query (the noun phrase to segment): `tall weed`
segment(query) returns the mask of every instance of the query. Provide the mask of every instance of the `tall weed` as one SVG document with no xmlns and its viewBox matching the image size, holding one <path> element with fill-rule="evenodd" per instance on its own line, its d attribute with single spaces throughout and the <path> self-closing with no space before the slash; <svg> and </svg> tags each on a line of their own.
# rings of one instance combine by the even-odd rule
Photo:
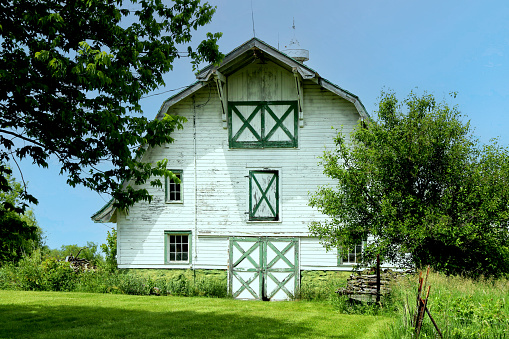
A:
<svg viewBox="0 0 509 339">
<path fill-rule="evenodd" d="M 509 279 L 480 279 L 474 280 L 456 276 L 447 276 L 437 273 L 431 273 L 428 279 L 428 283 L 431 287 L 428 303 L 428 308 L 445 338 L 509 338 Z M 393 297 L 394 305 L 397 310 L 397 320 L 385 331 L 386 338 L 412 338 L 414 333 L 413 324 L 413 317 L 417 307 L 416 295 L 418 278 L 413 276 L 398 279 L 393 286 Z M 421 337 L 436 337 L 436 331 L 427 314 L 422 326 Z"/>
<path fill-rule="evenodd" d="M 297 295 L 297 299 L 315 301 L 322 301 L 333 300 L 337 297 L 335 291 L 339 288 L 345 286 L 347 278 L 352 272 L 334 271 L 301 271 L 301 278 L 300 289 Z"/>
</svg>

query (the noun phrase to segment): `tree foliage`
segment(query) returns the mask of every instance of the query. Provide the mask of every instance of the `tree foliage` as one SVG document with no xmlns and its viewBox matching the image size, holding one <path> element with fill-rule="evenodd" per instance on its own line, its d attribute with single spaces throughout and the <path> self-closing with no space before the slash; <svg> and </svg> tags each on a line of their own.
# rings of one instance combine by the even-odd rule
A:
<svg viewBox="0 0 509 339">
<path fill-rule="evenodd" d="M 329 221 L 313 223 L 310 228 L 328 247 L 349 247 L 369 237 L 374 239 L 367 247 L 364 260 L 368 263 L 378 253 L 387 261 L 407 263 L 417 267 L 428 265 L 440 271 L 473 276 L 486 275 L 496 276 L 509 273 L 509 150 L 495 141 L 483 146 L 473 135 L 469 123 L 463 123 L 458 109 L 436 101 L 432 95 L 426 94 L 421 96 L 411 93 L 403 103 L 398 102 L 394 93 L 382 93 L 377 120 L 373 119 L 365 126 L 359 124 L 350 135 L 340 132 L 335 139 L 337 149 L 325 153 L 323 159 L 324 173 L 337 182 L 336 186 L 321 187 L 312 197 L 310 204 L 329 216 Z"/>
<path fill-rule="evenodd" d="M 24 188 L 20 183 L 15 181 L 10 175 L 6 175 L 5 180 L 10 190 L 9 192 L 0 192 L 0 265 L 4 263 L 16 263 L 25 255 L 29 255 L 36 249 L 41 247 L 43 242 L 42 230 L 38 225 L 32 210 L 26 210 L 21 214 L 4 206 L 14 206 L 19 205 L 22 193 L 25 192 Z"/>
<path fill-rule="evenodd" d="M 194 49 L 190 45 L 192 32 L 210 21 L 215 9 L 197 0 L 176 0 L 169 3 L 161 0 L 71 0 L 4 0 L 0 5 L 0 163 L 30 157 L 36 165 L 46 167 L 51 156 L 58 158 L 62 173 L 68 176 L 67 182 L 72 186 L 80 184 L 99 192 L 112 194 L 118 207 L 125 208 L 140 200 L 151 200 L 147 190 L 121 186 L 123 182 L 143 183 L 151 176 L 172 176 L 163 162 L 153 165 L 139 162 L 146 148 L 172 142 L 171 132 L 181 127 L 184 118 L 166 115 L 163 119 L 152 121 L 141 115 L 140 98 L 164 83 L 163 75 L 171 70 L 174 60 L 184 55 L 190 57 L 194 66 L 203 61 L 216 63 L 222 58 L 216 43 L 221 34 L 207 33 L 207 38 Z M 0 189 L 6 191 L 5 179 L 7 167 L 0 167 Z M 29 202 L 37 202 L 33 196 L 23 191 L 23 199 Z M 107 168 L 101 167 L 104 162 L 111 164 Z M 161 185 L 156 179 L 152 184 Z"/>
<path fill-rule="evenodd" d="M 105 244 L 101 244 L 100 248 L 105 255 L 105 260 L 107 270 L 113 271 L 117 269 L 117 229 L 111 229 L 111 231 L 108 231 Z"/>
</svg>

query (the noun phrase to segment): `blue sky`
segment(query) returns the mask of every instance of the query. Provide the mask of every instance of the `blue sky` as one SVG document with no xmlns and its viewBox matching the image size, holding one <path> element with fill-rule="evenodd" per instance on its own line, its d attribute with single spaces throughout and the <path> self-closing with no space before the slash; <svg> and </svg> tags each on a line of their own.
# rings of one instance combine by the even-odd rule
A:
<svg viewBox="0 0 509 339">
<path fill-rule="evenodd" d="M 283 49 L 294 36 L 291 20 L 295 20 L 295 35 L 301 47 L 309 50 L 310 60 L 306 63 L 323 77 L 358 96 L 372 116 L 382 89 L 393 90 L 401 100 L 412 90 L 421 93 L 426 91 L 457 106 L 475 129 L 474 133 L 483 143 L 498 136 L 500 144 L 509 145 L 509 5 L 507 0 L 494 1 L 366 0 L 353 1 L 333 0 L 306 1 L 302 0 L 215 0 L 208 2 L 218 7 L 212 23 L 197 32 L 195 42 L 203 38 L 206 32 L 224 32 L 219 44 L 222 53 L 226 53 L 253 37 L 253 18 L 256 37 L 277 48 Z M 104 244 L 107 230 L 114 224 L 95 224 L 89 217 L 104 205 L 110 196 L 101 196 L 82 187 L 74 188 L 68 187 L 65 176 L 60 176 L 58 162 L 51 163 L 48 169 L 39 168 L 24 160 L 20 165 L 30 190 L 39 200 L 39 205 L 33 207 L 36 217 L 46 236 L 46 244 L 52 249 L 67 244 L 85 245 L 89 241 Z M 195 81 L 189 59 L 183 58 L 174 64 L 174 71 L 166 76 L 166 87 L 153 92 L 158 93 L 188 85 Z M 166 93 L 141 100 L 146 117 L 154 117 L 163 101 L 173 93 Z M 459 95 L 453 100 L 448 96 L 453 90 Z M 19 178 L 19 173 L 15 170 L 14 175 Z"/>
</svg>

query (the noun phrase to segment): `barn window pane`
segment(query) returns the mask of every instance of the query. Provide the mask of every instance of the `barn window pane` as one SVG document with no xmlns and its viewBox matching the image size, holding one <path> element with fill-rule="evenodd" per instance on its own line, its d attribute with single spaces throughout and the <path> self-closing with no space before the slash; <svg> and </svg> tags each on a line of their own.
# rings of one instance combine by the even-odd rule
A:
<svg viewBox="0 0 509 339">
<path fill-rule="evenodd" d="M 362 244 L 360 244 L 353 247 L 354 248 L 341 249 L 340 251 L 341 259 L 339 263 L 337 264 L 356 264 L 361 262 L 362 256 Z"/>
<path fill-rule="evenodd" d="M 178 182 L 170 178 L 167 178 L 165 186 L 166 194 L 165 193 L 167 203 L 182 203 L 182 181 L 183 179 L 181 170 L 172 170 L 172 171 L 176 176 L 179 180 L 181 182 Z"/>
<path fill-rule="evenodd" d="M 186 264 L 190 263 L 191 237 L 191 231 L 185 231 L 183 232 L 179 231 L 165 231 L 166 251 L 166 263 L 173 264 Z"/>
</svg>

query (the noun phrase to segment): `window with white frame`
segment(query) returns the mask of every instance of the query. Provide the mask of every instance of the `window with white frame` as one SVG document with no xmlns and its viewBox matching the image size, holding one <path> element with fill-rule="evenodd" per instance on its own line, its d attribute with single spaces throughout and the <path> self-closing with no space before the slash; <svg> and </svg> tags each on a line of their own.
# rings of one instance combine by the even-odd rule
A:
<svg viewBox="0 0 509 339">
<path fill-rule="evenodd" d="M 279 172 L 276 170 L 251 170 L 249 173 L 249 221 L 276 221 L 280 220 L 279 211 Z"/>
<path fill-rule="evenodd" d="M 362 259 L 363 245 L 364 244 L 359 244 L 351 248 L 342 248 L 338 250 L 338 265 L 354 265 L 360 263 Z"/>
<path fill-rule="evenodd" d="M 191 231 L 165 231 L 165 263 L 170 264 L 191 264 Z"/>
<path fill-rule="evenodd" d="M 178 180 L 174 180 L 173 178 L 167 177 L 165 184 L 165 201 L 168 203 L 183 203 L 182 185 L 183 187 L 182 182 L 183 178 L 181 170 L 171 170 L 174 174 Z"/>
</svg>

